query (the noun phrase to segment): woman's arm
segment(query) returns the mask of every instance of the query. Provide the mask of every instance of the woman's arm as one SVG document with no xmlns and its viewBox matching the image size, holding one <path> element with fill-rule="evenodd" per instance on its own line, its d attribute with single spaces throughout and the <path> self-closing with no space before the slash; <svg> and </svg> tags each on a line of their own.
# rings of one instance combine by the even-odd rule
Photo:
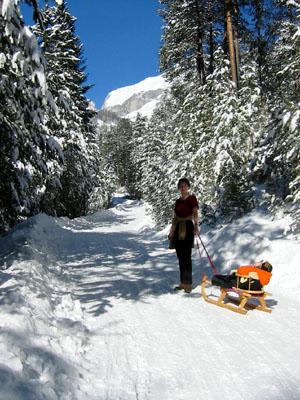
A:
<svg viewBox="0 0 300 400">
<path fill-rule="evenodd" d="M 199 227 L 199 223 L 198 208 L 196 207 L 194 207 L 193 212 L 194 228 L 194 233 L 195 235 L 199 235 L 200 232 Z"/>
<path fill-rule="evenodd" d="M 169 240 L 173 235 L 176 227 L 175 216 L 176 218 L 175 212 L 174 210 L 173 213 L 173 214 L 171 226 L 168 236 Z"/>
</svg>

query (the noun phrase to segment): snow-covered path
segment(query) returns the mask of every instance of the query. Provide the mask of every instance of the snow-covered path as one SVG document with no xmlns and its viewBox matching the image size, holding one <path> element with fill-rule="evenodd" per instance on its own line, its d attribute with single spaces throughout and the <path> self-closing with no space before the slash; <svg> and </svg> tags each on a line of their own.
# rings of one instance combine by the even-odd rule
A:
<svg viewBox="0 0 300 400">
<path fill-rule="evenodd" d="M 251 310 L 244 316 L 207 304 L 201 299 L 199 287 L 201 268 L 210 273 L 206 260 L 194 255 L 194 289 L 191 294 L 179 293 L 173 294 L 170 288 L 177 283 L 178 274 L 175 253 L 166 249 L 165 230 L 157 233 L 142 204 L 120 198 L 114 208 L 71 221 L 39 215 L 20 225 L 0 241 L 0 252 L 7 269 L 0 271 L 0 399 L 11 400 L 59 399 L 112 400 L 175 400 L 180 399 L 243 400 L 300 400 L 300 303 L 297 297 L 300 282 L 299 259 L 300 254 L 299 243 L 283 237 L 286 219 L 273 221 L 265 215 L 254 212 L 226 228 L 204 233 L 209 250 L 215 257 L 216 264 L 225 270 L 229 260 L 244 262 L 267 257 L 274 266 L 274 276 L 269 288 L 273 295 L 269 302 L 274 311 L 271 315 Z"/>
</svg>

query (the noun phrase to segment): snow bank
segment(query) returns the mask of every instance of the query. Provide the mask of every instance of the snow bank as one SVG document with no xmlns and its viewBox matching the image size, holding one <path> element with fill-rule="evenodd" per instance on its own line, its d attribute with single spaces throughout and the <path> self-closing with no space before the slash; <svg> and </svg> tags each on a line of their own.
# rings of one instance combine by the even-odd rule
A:
<svg viewBox="0 0 300 400">
<path fill-rule="evenodd" d="M 212 230 L 207 227 L 203 228 L 205 241 L 218 270 L 221 273 L 226 273 L 237 266 L 256 262 L 254 261 L 267 260 L 273 265 L 273 276 L 269 285 L 268 290 L 284 294 L 286 296 L 294 296 L 295 292 L 299 290 L 300 284 L 300 269 L 299 265 L 300 253 L 300 243 L 291 235 L 286 234 L 292 221 L 288 216 L 279 216 L 275 218 L 268 214 L 262 210 L 256 210 L 240 219 L 219 229 Z"/>
<path fill-rule="evenodd" d="M 14 400 L 66 399 L 71 400 L 79 398 L 74 382 L 82 382 L 81 356 L 85 348 L 87 330 L 80 323 L 83 313 L 80 302 L 71 296 L 72 286 L 63 268 L 54 261 L 68 243 L 68 231 L 63 228 L 66 220 L 54 218 L 40 214 L 18 225 L 0 240 L 0 253 L 2 257 L 2 270 L 0 274 L 0 379 L 2 383 L 0 389 L 0 398 Z M 84 397 L 84 393 L 80 389 L 79 393 Z"/>
</svg>

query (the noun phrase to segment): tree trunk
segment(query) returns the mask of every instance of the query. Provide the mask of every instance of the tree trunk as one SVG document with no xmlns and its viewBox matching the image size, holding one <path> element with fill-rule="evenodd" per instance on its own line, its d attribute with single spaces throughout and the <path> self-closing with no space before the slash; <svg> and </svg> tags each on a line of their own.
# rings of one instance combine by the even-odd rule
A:
<svg viewBox="0 0 300 400">
<path fill-rule="evenodd" d="M 31 4 L 32 4 L 34 9 L 34 13 L 33 17 L 34 21 L 39 23 L 41 31 L 42 33 L 44 30 L 43 22 L 42 20 L 40 12 L 38 7 L 38 3 L 37 0 L 31 0 Z"/>
<path fill-rule="evenodd" d="M 239 48 L 238 35 L 238 31 L 239 13 L 238 4 L 237 0 L 234 0 L 234 39 L 235 57 L 236 67 L 237 85 L 239 82 L 239 69 L 240 61 Z"/>
<path fill-rule="evenodd" d="M 261 31 L 262 23 L 262 10 L 260 2 L 256 0 L 255 3 L 255 17 L 256 21 L 257 39 L 257 53 L 258 71 L 260 87 L 262 88 L 262 84 L 263 80 L 262 75 L 262 62 L 263 58 L 262 39 L 262 35 Z"/>
<path fill-rule="evenodd" d="M 204 58 L 203 49 L 203 29 L 202 25 L 203 21 L 203 18 L 201 18 L 201 14 L 199 8 L 198 0 L 195 0 L 196 11 L 197 19 L 197 53 L 196 58 L 197 70 L 200 80 L 201 84 L 204 85 L 206 81 L 205 70 Z"/>
<path fill-rule="evenodd" d="M 231 78 L 237 88 L 238 85 L 236 69 L 235 52 L 233 38 L 232 24 L 231 13 L 231 0 L 225 0 L 226 12 L 226 18 L 227 36 L 227 40 L 229 51 L 230 58 L 231 72 Z"/>
<path fill-rule="evenodd" d="M 210 49 L 210 55 L 209 72 L 210 74 L 213 73 L 214 69 L 214 43 L 213 34 L 213 30 L 212 21 L 210 24 L 209 47 Z"/>
<path fill-rule="evenodd" d="M 227 31 L 227 27 L 226 10 L 226 5 L 224 1 L 224 27 L 223 44 L 223 48 L 224 54 L 228 56 L 228 48 Z"/>
<path fill-rule="evenodd" d="M 214 46 L 213 27 L 213 9 L 212 2 L 209 1 L 208 17 L 209 29 L 209 74 L 212 74 L 214 70 Z"/>
</svg>

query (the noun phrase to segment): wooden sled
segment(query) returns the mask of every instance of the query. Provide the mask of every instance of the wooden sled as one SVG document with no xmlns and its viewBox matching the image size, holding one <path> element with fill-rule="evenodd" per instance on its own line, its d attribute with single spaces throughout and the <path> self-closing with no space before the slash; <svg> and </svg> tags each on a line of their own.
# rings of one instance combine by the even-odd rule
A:
<svg viewBox="0 0 300 400">
<path fill-rule="evenodd" d="M 249 309 L 254 309 L 265 312 L 270 313 L 272 312 L 272 309 L 268 308 L 265 301 L 265 297 L 272 295 L 264 290 L 258 291 L 254 291 L 236 288 L 234 287 L 230 289 L 220 287 L 220 294 L 219 298 L 215 299 L 207 295 L 206 290 L 206 286 L 207 284 L 211 285 L 211 281 L 207 280 L 205 276 L 202 279 L 201 288 L 201 292 L 203 297 L 206 302 L 222 307 L 241 314 L 246 314 Z M 251 276 L 247 276 L 237 275 L 238 277 L 247 278 L 252 278 L 257 279 L 251 272 Z M 253 298 L 258 300 L 259 304 L 248 303 L 248 301 Z M 236 293 L 239 297 L 233 297 L 228 293 Z M 228 303 L 230 302 L 235 304 L 235 305 Z"/>
</svg>

